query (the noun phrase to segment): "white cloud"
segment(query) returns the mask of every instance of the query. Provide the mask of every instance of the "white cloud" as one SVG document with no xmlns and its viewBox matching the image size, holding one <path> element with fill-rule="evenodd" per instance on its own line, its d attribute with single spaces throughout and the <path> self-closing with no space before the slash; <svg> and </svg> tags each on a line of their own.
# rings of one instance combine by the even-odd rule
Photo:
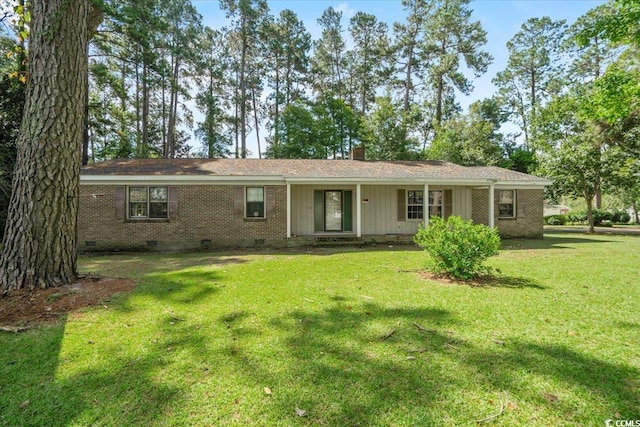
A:
<svg viewBox="0 0 640 427">
<path fill-rule="evenodd" d="M 338 5 L 335 9 L 336 11 L 341 12 L 342 12 L 344 17 L 350 18 L 354 16 L 356 12 L 355 8 L 350 7 L 348 3 L 347 2 L 343 2 Z"/>
</svg>

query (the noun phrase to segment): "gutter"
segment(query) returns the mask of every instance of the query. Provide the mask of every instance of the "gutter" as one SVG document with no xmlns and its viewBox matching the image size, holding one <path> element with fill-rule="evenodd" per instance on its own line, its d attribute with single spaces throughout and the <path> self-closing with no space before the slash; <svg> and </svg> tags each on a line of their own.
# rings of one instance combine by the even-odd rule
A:
<svg viewBox="0 0 640 427">
<path fill-rule="evenodd" d="M 470 179 L 412 177 L 389 179 L 391 178 L 327 177 L 310 178 L 306 177 L 288 177 L 269 175 L 265 176 L 227 175 L 223 176 L 215 175 L 80 175 L 80 185 L 126 185 L 134 183 L 154 184 L 197 185 L 284 185 L 325 185 L 329 184 L 338 185 L 421 185 L 428 184 L 433 185 L 466 186 L 481 188 L 487 188 L 491 185 L 501 188 L 540 189 L 552 184 L 551 180 L 542 179 L 531 181 L 502 181 L 494 179 Z"/>
</svg>

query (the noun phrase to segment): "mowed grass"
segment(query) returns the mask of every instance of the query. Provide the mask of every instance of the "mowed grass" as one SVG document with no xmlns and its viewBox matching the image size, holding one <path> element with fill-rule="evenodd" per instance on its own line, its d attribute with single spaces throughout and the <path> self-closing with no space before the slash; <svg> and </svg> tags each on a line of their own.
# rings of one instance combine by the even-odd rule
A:
<svg viewBox="0 0 640 427">
<path fill-rule="evenodd" d="M 0 334 L 0 425 L 64 426 L 193 426 L 253 425 L 258 426 L 422 426 L 478 424 L 503 425 L 604 425 L 606 419 L 640 419 L 640 237 L 630 236 L 594 236 L 554 233 L 541 241 L 505 240 L 501 254 L 489 262 L 501 271 L 501 279 L 484 286 L 437 283 L 420 276 L 427 255 L 411 246 L 155 255 L 92 256 L 80 258 L 81 271 L 108 276 L 139 278 L 136 290 L 97 307 L 70 315 L 62 324 L 17 334 Z"/>
</svg>

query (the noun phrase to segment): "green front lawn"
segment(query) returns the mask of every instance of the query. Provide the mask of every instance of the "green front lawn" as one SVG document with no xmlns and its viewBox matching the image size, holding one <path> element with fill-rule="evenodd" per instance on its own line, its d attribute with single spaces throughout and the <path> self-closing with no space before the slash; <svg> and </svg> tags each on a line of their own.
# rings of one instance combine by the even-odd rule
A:
<svg viewBox="0 0 640 427">
<path fill-rule="evenodd" d="M 234 252 L 167 255 L 130 255 L 82 257 L 80 270 L 102 275 L 139 278 L 141 283 L 132 294 L 122 295 L 99 307 L 72 314 L 61 324 L 17 334 L 0 334 L 0 425 L 220 426 L 225 425 L 416 426 L 473 424 L 486 418 L 489 425 L 604 425 L 607 418 L 640 419 L 640 283 L 638 279 L 640 236 L 589 236 L 572 233 L 552 233 L 540 241 L 506 240 L 502 253 L 490 262 L 501 271 L 502 279 L 481 287 L 428 281 L 420 273 L 426 254 L 411 247 L 345 248 L 290 251 Z"/>
</svg>

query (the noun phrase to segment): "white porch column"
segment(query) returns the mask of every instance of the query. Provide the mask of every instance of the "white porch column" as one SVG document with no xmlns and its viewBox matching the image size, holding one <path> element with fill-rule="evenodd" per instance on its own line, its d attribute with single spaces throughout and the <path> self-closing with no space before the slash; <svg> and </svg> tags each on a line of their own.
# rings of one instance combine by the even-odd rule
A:
<svg viewBox="0 0 640 427">
<path fill-rule="evenodd" d="M 362 229 L 361 208 L 362 199 L 361 192 L 361 185 L 359 182 L 356 187 L 356 237 L 358 238 L 362 237 Z"/>
<path fill-rule="evenodd" d="M 287 239 L 291 238 L 291 184 L 287 183 L 286 186 L 286 235 Z"/>
<path fill-rule="evenodd" d="M 425 229 L 429 224 L 429 186 L 426 182 L 424 185 L 423 196 L 423 207 L 424 225 Z"/>
<path fill-rule="evenodd" d="M 494 222 L 495 196 L 494 198 L 495 190 L 495 186 L 492 182 L 489 187 L 489 201 L 488 199 L 489 211 L 488 226 L 493 229 L 495 225 Z"/>
</svg>

